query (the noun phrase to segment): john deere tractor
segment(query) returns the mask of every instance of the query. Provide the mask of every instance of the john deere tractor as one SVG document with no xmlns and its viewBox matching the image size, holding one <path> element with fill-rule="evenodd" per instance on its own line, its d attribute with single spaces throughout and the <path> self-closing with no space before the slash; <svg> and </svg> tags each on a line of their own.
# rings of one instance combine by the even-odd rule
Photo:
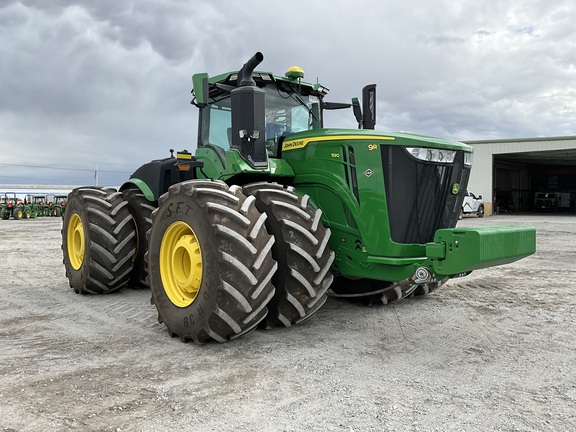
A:
<svg viewBox="0 0 576 432">
<path fill-rule="evenodd" d="M 53 196 L 53 201 L 48 202 L 48 207 L 47 211 L 49 216 L 60 217 L 64 215 L 66 204 L 67 199 L 67 195 L 59 194 Z"/>
<path fill-rule="evenodd" d="M 126 286 L 149 286 L 160 321 L 166 324 L 169 334 L 198 343 L 230 340 L 259 327 L 289 326 L 307 320 L 325 303 L 328 294 L 344 297 L 377 299 L 384 303 L 429 293 L 449 279 L 464 276 L 476 269 L 512 262 L 535 252 L 535 230 L 515 227 L 456 228 L 472 164 L 473 148 L 458 142 L 407 133 L 388 133 L 374 130 L 376 115 L 376 85 L 365 86 L 361 102 L 337 103 L 325 101 L 328 88 L 303 81 L 303 69 L 292 67 L 284 76 L 254 71 L 264 58 L 257 52 L 240 70 L 211 77 L 204 73 L 193 75 L 193 103 L 199 110 L 198 143 L 194 155 L 185 150 L 141 166 L 120 189 L 84 186 L 70 192 L 62 229 L 64 262 L 70 285 L 77 293 L 104 294 Z M 359 129 L 335 129 L 323 127 L 326 110 L 352 108 Z"/>
<path fill-rule="evenodd" d="M 26 196 L 26 201 L 29 207 L 30 217 L 33 218 L 42 217 L 48 215 L 47 211 L 48 205 L 46 202 L 46 195 L 30 195 L 32 194 Z"/>
<path fill-rule="evenodd" d="M 25 218 L 26 214 L 26 209 L 23 203 L 17 196 L 15 193 L 5 193 L 3 199 L 3 203 L 1 209 L 1 215 L 2 219 L 7 220 L 11 217 L 17 220 Z"/>
</svg>

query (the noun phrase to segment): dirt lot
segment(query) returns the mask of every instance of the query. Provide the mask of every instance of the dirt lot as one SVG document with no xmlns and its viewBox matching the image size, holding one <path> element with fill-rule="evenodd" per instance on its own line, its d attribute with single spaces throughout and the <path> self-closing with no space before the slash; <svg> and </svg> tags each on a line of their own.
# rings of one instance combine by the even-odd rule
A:
<svg viewBox="0 0 576 432">
<path fill-rule="evenodd" d="M 315 317 L 303 325 L 288 329 L 254 332 L 232 343 L 198 346 L 170 338 L 156 320 L 155 308 L 149 304 L 150 292 L 128 290 L 102 297 L 74 295 L 64 275 L 60 245 L 60 219 L 50 218 L 22 221 L 0 221 L 0 431 L 39 431 L 80 430 L 123 431 L 517 431 L 576 431 L 576 217 L 557 215 L 465 218 L 460 225 L 529 225 L 538 228 L 538 253 L 511 265 L 476 272 L 466 278 L 450 281 L 444 288 L 422 299 L 409 299 L 394 305 L 365 307 L 331 299 Z"/>
</svg>

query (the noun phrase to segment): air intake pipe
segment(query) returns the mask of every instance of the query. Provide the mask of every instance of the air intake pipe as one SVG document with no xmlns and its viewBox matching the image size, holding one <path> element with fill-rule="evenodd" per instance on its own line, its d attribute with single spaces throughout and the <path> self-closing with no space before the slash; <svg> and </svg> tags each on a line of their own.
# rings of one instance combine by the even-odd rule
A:
<svg viewBox="0 0 576 432">
<path fill-rule="evenodd" d="M 245 63 L 241 69 L 238 74 L 237 85 L 238 87 L 249 86 L 255 86 L 255 82 L 252 77 L 253 70 L 263 61 L 263 54 L 260 52 L 258 52 L 253 56 Z"/>
</svg>

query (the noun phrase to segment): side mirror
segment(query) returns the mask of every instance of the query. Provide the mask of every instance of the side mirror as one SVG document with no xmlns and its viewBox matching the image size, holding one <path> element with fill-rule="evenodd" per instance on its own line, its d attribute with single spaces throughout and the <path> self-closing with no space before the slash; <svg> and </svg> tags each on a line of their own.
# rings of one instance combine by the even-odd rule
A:
<svg viewBox="0 0 576 432">
<path fill-rule="evenodd" d="M 199 106 L 207 105 L 209 97 L 208 86 L 208 73 L 197 73 L 199 74 L 194 74 L 192 78 L 193 82 L 193 89 L 196 103 Z"/>
<path fill-rule="evenodd" d="M 362 127 L 362 113 L 360 105 L 358 98 L 353 98 L 352 101 L 353 113 L 357 121 L 359 129 L 360 128 Z"/>
<path fill-rule="evenodd" d="M 362 91 L 362 99 L 363 107 L 362 112 L 363 116 L 362 117 L 363 129 L 374 129 L 376 121 L 376 84 L 371 84 L 364 87 Z"/>
</svg>

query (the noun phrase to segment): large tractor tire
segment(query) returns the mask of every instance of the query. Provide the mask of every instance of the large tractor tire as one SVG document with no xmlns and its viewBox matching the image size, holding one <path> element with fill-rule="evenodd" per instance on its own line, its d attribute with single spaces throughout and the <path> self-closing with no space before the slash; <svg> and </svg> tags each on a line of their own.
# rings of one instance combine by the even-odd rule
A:
<svg viewBox="0 0 576 432">
<path fill-rule="evenodd" d="M 147 264 L 144 257 L 148 247 L 147 233 L 150 229 L 152 225 L 152 221 L 151 217 L 152 213 L 158 206 L 157 202 L 149 202 L 137 186 L 132 185 L 122 191 L 124 198 L 128 203 L 130 211 L 133 217 L 136 230 L 136 253 L 134 259 L 134 265 L 129 286 L 133 288 L 148 288 L 149 286 L 147 279 L 148 273 Z"/>
<path fill-rule="evenodd" d="M 274 235 L 276 241 L 272 249 L 272 256 L 278 263 L 278 270 L 272 280 L 276 290 L 276 294 L 268 305 L 269 313 L 264 323 L 267 327 L 284 326 L 289 327 L 295 323 L 299 323 L 311 317 L 326 301 L 326 293 L 333 280 L 330 268 L 335 256 L 328 246 L 331 231 L 325 228 L 321 221 L 322 210 L 313 208 L 307 195 L 301 196 L 297 195 L 292 187 L 285 188 L 280 184 L 263 182 L 248 185 L 243 187 L 244 194 L 256 197 L 256 206 L 262 212 L 267 214 L 266 225 L 268 231 Z"/>
<path fill-rule="evenodd" d="M 146 257 L 148 264 L 152 302 L 157 308 L 159 322 L 164 322 L 170 335 L 179 336 L 182 342 L 193 341 L 201 344 L 213 340 L 224 342 L 242 335 L 254 329 L 267 315 L 267 304 L 275 292 L 271 280 L 278 266 L 272 258 L 271 249 L 275 239 L 265 230 L 266 215 L 259 212 L 255 205 L 253 197 L 246 197 L 239 186 L 229 186 L 219 181 L 192 180 L 173 185 L 159 200 L 159 207 L 152 214 L 152 227 L 148 234 L 148 250 Z"/>
<path fill-rule="evenodd" d="M 13 210 L 13 211 L 12 215 L 15 220 L 19 220 L 23 218 L 24 214 L 22 208 L 20 207 L 15 207 Z"/>
<path fill-rule="evenodd" d="M 70 286 L 76 293 L 87 294 L 100 294 L 112 292 L 126 285 L 130 277 L 136 245 L 136 235 L 131 214 L 121 193 L 112 188 L 82 187 L 73 190 L 69 196 L 69 208 L 63 220 L 62 237 L 63 260 Z"/>
</svg>

